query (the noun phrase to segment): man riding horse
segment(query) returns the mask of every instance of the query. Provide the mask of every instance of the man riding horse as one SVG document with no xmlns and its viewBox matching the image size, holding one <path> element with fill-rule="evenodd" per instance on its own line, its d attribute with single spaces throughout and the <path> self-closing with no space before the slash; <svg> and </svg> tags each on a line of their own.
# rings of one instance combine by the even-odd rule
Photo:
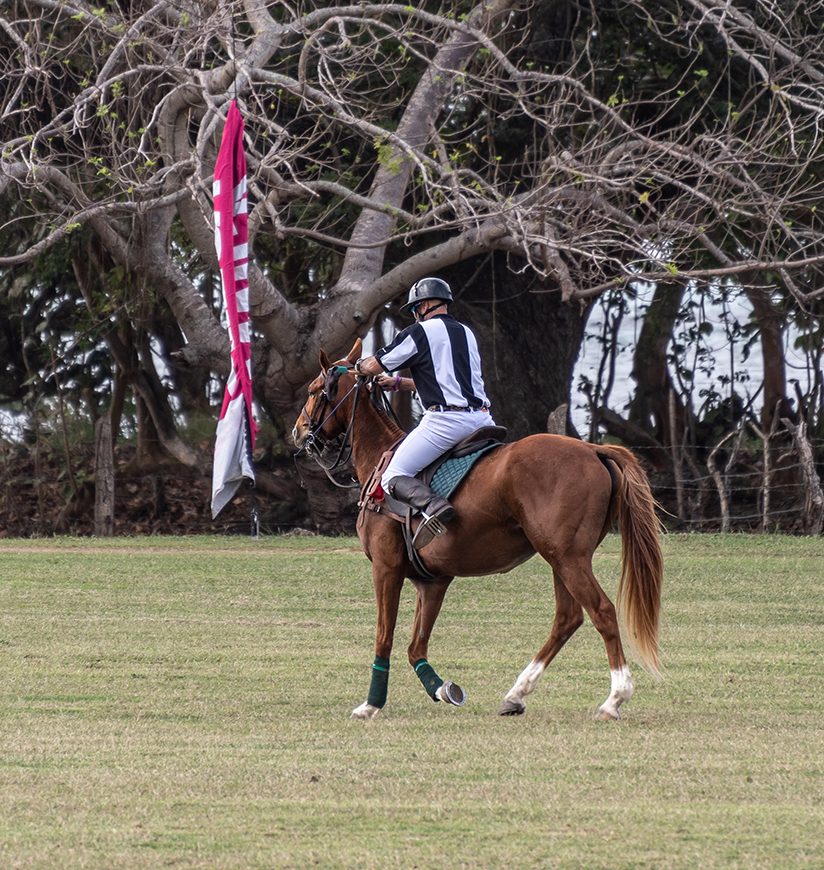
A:
<svg viewBox="0 0 824 870">
<path fill-rule="evenodd" d="M 416 478 L 417 474 L 462 440 L 481 428 L 495 425 L 489 410 L 490 404 L 485 392 L 477 341 L 471 330 L 449 313 L 448 306 L 454 299 L 449 285 L 439 278 L 427 277 L 416 282 L 409 291 L 408 300 L 401 310 L 411 312 L 416 322 L 397 335 L 394 340 L 371 356 L 357 361 L 354 368 L 358 374 L 377 376 L 378 384 L 385 389 L 411 388 L 417 391 L 424 413 L 417 427 L 404 438 L 381 477 L 381 486 L 389 495 L 421 512 L 424 527 L 437 532 L 456 515 L 450 503 Z M 411 384 L 403 378 L 386 375 L 407 367 L 412 373 Z"/>
<path fill-rule="evenodd" d="M 593 554 L 617 519 L 622 539 L 622 565 L 616 599 L 638 661 L 655 676 L 660 668 L 658 641 L 663 564 L 655 502 L 644 470 L 632 452 L 620 446 L 592 444 L 563 436 L 539 433 L 497 447 L 484 455 L 449 497 L 455 508 L 412 477 L 457 441 L 492 423 L 480 369 L 477 344 L 471 332 L 445 311 L 453 296 L 446 282 L 427 277 L 412 287 L 405 308 L 412 309 L 417 322 L 372 357 L 363 360 L 360 338 L 345 357 L 335 362 L 320 350 L 320 373 L 308 384 L 306 401 L 293 426 L 293 443 L 320 461 L 323 447 L 341 436 L 361 488 L 371 487 L 387 455 L 401 441 L 400 448 L 380 479 L 395 498 L 424 508 L 427 523 L 453 521 L 448 534 L 431 537 L 423 549 L 428 580 L 421 577 L 405 542 L 406 526 L 392 511 L 361 509 L 357 530 L 365 554 L 371 562 L 377 613 L 373 661 L 367 699 L 351 712 L 354 719 L 372 720 L 386 704 L 392 650 L 402 587 L 407 577 L 416 589 L 416 607 L 407 659 L 431 699 L 459 706 L 466 700 L 463 688 L 439 676 L 428 658 L 429 640 L 452 579 L 508 572 L 537 553 L 551 566 L 555 595 L 555 617 L 548 637 L 504 697 L 500 715 L 521 715 L 543 672 L 588 615 L 602 638 L 609 663 L 610 692 L 595 714 L 600 719 L 619 719 L 621 706 L 633 695 L 634 686 L 623 647 L 616 609 L 593 574 Z M 372 376 L 385 388 L 417 389 L 426 411 L 419 427 L 406 436 L 381 403 L 368 400 Z M 415 382 L 385 374 L 407 366 L 412 370 Z"/>
</svg>

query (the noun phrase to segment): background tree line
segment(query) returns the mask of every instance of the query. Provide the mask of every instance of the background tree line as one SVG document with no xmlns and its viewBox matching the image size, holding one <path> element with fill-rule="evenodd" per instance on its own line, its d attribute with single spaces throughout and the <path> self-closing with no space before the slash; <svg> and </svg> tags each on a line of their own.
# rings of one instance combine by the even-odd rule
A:
<svg viewBox="0 0 824 870">
<path fill-rule="evenodd" d="M 211 227 L 210 178 L 227 105 L 236 96 L 244 113 L 250 176 L 255 392 L 263 427 L 259 485 L 277 523 L 313 521 L 324 529 L 344 528 L 351 518 L 351 500 L 311 466 L 301 467 L 307 502 L 291 465 L 286 437 L 322 348 L 333 354 L 347 350 L 355 336 L 398 326 L 396 299 L 418 277 L 436 272 L 457 289 L 456 312 L 480 334 L 496 415 L 515 437 L 546 429 L 549 414 L 570 403 L 573 373 L 593 300 L 607 297 L 601 376 L 584 385 L 592 423 L 583 437 L 618 437 L 646 455 L 669 509 L 685 523 L 723 516 L 724 501 L 750 492 L 752 515 L 763 518 L 764 499 L 786 527 L 814 526 L 822 438 L 822 123 L 824 115 L 824 3 L 616 1 L 584 5 L 568 0 L 403 5 L 380 3 L 187 2 L 8 0 L 0 11 L 0 337 L 6 362 L 0 402 L 24 421 L 28 457 L 51 443 L 60 462 L 64 525 L 85 512 L 90 484 L 88 464 L 71 458 L 104 416 L 128 460 L 117 468 L 121 480 L 152 479 L 154 511 L 163 514 L 163 481 L 187 468 L 192 481 L 203 477 L 228 357 Z M 698 397 L 690 386 L 709 330 L 721 331 L 763 359 L 764 382 L 747 397 L 732 372 L 714 393 Z M 637 329 L 629 408 L 611 406 L 616 331 L 639 287 L 654 287 L 653 301 Z M 701 316 L 703 301 L 744 293 L 754 314 L 749 321 Z M 783 356 L 789 324 L 807 354 L 809 375 L 792 383 Z"/>
</svg>

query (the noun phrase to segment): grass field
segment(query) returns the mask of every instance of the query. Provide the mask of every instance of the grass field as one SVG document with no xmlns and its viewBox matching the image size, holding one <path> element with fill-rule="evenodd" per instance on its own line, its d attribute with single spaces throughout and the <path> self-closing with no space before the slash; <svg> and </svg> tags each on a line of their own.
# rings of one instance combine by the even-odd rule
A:
<svg viewBox="0 0 824 870">
<path fill-rule="evenodd" d="M 463 686 L 470 697 L 462 710 L 430 702 L 405 660 L 414 590 L 405 589 L 387 707 L 373 723 L 352 722 L 347 715 L 367 695 L 374 616 L 369 567 L 353 539 L 291 538 L 180 538 L 1 541 L 0 553 L 0 868 L 16 867 L 548 867 L 824 867 L 824 538 L 667 536 L 662 641 L 666 678 L 658 685 L 636 668 L 636 692 L 620 723 L 593 722 L 591 716 L 609 690 L 609 675 L 602 643 L 588 621 L 547 672 L 521 718 L 496 717 L 500 699 L 547 635 L 553 606 L 548 568 L 537 559 L 507 575 L 455 581 L 429 650 L 434 667 Z M 612 596 L 617 576 L 620 540 L 610 536 L 596 557 L 596 571 Z"/>
</svg>

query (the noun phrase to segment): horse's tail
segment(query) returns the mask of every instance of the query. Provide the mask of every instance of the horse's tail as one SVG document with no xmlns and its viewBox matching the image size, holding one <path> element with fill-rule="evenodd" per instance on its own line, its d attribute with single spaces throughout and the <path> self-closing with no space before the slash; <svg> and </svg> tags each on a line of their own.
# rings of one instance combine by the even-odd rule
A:
<svg viewBox="0 0 824 870">
<path fill-rule="evenodd" d="M 661 589 L 663 577 L 663 560 L 659 537 L 661 526 L 655 511 L 657 503 L 652 493 L 647 476 L 634 454 L 625 448 L 609 445 L 599 445 L 595 450 L 601 457 L 613 461 L 621 471 L 617 489 L 617 512 L 622 542 L 622 570 L 617 593 L 617 604 L 628 633 L 628 641 L 641 665 L 657 678 L 661 677 L 658 639 Z"/>
</svg>

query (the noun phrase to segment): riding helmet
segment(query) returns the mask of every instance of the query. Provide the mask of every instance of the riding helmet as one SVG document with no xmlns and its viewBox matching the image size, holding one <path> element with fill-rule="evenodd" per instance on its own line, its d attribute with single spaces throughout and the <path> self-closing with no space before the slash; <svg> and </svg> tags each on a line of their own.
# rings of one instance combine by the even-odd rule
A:
<svg viewBox="0 0 824 870">
<path fill-rule="evenodd" d="M 427 277 L 416 282 L 409 291 L 408 300 L 401 308 L 402 313 L 408 311 L 416 304 L 426 299 L 439 299 L 448 302 L 453 302 L 453 296 L 449 285 L 442 279 L 431 277 Z"/>
</svg>

